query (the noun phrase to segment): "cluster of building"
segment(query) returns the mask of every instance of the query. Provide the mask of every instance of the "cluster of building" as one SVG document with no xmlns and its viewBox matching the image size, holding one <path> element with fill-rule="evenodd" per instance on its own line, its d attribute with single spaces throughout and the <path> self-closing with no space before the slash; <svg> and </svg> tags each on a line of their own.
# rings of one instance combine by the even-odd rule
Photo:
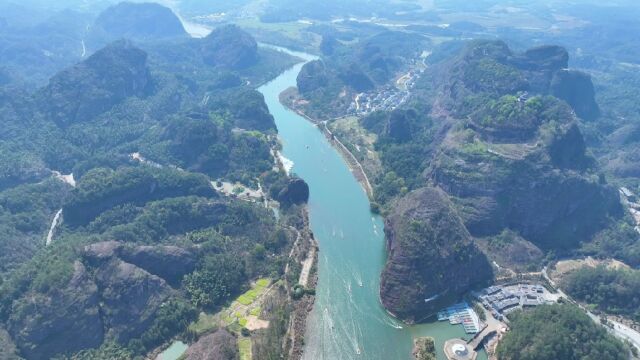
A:
<svg viewBox="0 0 640 360">
<path fill-rule="evenodd" d="M 375 111 L 388 111 L 393 110 L 404 103 L 409 97 L 410 91 L 400 90 L 394 87 L 388 87 L 375 92 L 358 94 L 355 100 L 350 105 L 348 109 L 348 114 L 353 115 L 363 116 Z"/>
<path fill-rule="evenodd" d="M 439 312 L 437 315 L 439 321 L 449 321 L 453 325 L 462 324 L 467 334 L 475 334 L 479 332 L 481 328 L 481 324 L 478 316 L 472 308 L 465 302 L 463 302 L 449 307 Z"/>
<path fill-rule="evenodd" d="M 492 286 L 482 290 L 474 294 L 481 302 L 486 309 L 489 310 L 494 317 L 499 320 L 503 320 L 504 316 L 516 310 L 528 307 L 534 307 L 544 304 L 557 302 L 557 298 L 541 285 L 520 284 L 506 286 L 498 285 Z"/>
<path fill-rule="evenodd" d="M 410 71 L 398 79 L 394 85 L 390 85 L 381 89 L 379 88 L 372 91 L 358 94 L 347 110 L 348 115 L 364 116 L 375 111 L 390 111 L 395 109 L 406 102 L 410 97 L 412 88 L 415 86 L 416 82 L 424 71 L 426 67 L 425 60 L 429 54 L 425 52 L 419 58 L 414 60 Z"/>
<path fill-rule="evenodd" d="M 640 205 L 636 196 L 632 191 L 625 187 L 621 187 L 619 190 L 623 204 L 625 204 L 633 218 L 635 223 L 634 229 L 640 234 Z"/>
</svg>

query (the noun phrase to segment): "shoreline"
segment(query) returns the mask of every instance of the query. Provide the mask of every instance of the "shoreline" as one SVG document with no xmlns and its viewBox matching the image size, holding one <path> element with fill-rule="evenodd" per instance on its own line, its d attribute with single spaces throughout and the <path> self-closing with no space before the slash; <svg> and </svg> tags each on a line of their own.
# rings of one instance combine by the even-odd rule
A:
<svg viewBox="0 0 640 360">
<path fill-rule="evenodd" d="M 306 119 L 317 127 L 341 156 L 344 160 L 352 173 L 367 195 L 370 201 L 373 201 L 373 188 L 363 167 L 357 158 L 353 154 L 327 127 L 327 120 L 322 121 L 313 119 L 297 107 L 292 104 L 283 97 L 285 93 L 290 92 L 290 89 L 285 90 L 279 95 L 280 101 L 286 108 L 294 112 L 300 116 Z"/>
<path fill-rule="evenodd" d="M 308 316 L 313 309 L 315 301 L 315 294 L 305 294 L 299 299 L 295 300 L 291 293 L 292 285 L 287 283 L 287 295 L 292 303 L 293 308 L 291 312 L 283 346 L 286 350 L 287 359 L 292 360 L 297 360 L 301 359 L 304 352 L 305 340 Z M 304 261 L 311 252 L 312 255 L 312 261 L 306 284 L 305 289 L 315 289 L 317 285 L 318 277 L 317 269 L 319 246 L 309 226 L 308 211 L 305 207 L 304 211 L 305 215 L 304 226 L 301 232 L 298 228 L 300 242 L 294 245 L 291 252 L 295 252 L 294 260 L 299 263 Z M 287 273 L 283 277 L 287 282 Z M 300 284 L 300 277 L 296 283 Z"/>
</svg>

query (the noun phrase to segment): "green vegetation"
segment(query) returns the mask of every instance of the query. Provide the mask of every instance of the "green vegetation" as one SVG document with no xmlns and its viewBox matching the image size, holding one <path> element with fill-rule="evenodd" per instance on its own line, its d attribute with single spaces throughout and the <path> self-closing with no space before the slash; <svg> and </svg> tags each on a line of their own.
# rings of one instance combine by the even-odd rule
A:
<svg viewBox="0 0 640 360">
<path fill-rule="evenodd" d="M 114 343 L 106 343 L 97 349 L 84 350 L 70 357 L 63 357 L 60 359 L 69 360 L 130 360 L 134 358 L 133 353 L 127 349 L 118 345 Z"/>
<path fill-rule="evenodd" d="M 190 296 L 192 303 L 196 306 L 204 308 L 211 308 L 220 305 L 233 294 L 239 290 L 245 278 L 244 266 L 236 256 L 215 255 L 204 258 L 197 271 L 185 277 L 184 284 L 185 288 Z"/>
<path fill-rule="evenodd" d="M 375 201 L 383 206 L 396 196 L 403 195 L 409 191 L 424 186 L 424 181 L 421 175 L 428 165 L 427 159 L 433 149 L 429 144 L 433 144 L 433 125 L 430 119 L 423 115 L 418 115 L 425 109 L 417 110 L 411 109 L 402 111 L 398 110 L 390 113 L 374 112 L 361 120 L 363 127 L 377 135 L 377 139 L 374 145 L 375 150 L 379 153 L 384 172 L 374 179 L 374 191 Z"/>
<path fill-rule="evenodd" d="M 196 309 L 189 304 L 180 300 L 176 299 L 163 304 L 156 315 L 150 327 L 144 332 L 140 338 L 129 341 L 128 348 L 138 355 L 143 355 L 154 349 L 168 339 L 179 333 L 183 332 L 191 322 L 198 318 Z"/>
<path fill-rule="evenodd" d="M 217 328 L 218 320 L 216 315 L 212 315 L 201 312 L 198 317 L 198 320 L 189 325 L 188 331 L 195 334 L 198 336 L 209 332 L 213 332 Z"/>
<path fill-rule="evenodd" d="M 55 75 L 47 85 L 30 93 L 18 89 L 10 91 L 0 83 L 0 110 L 4 129 L 0 137 L 0 274 L 0 320 L 27 358 L 55 357 L 63 353 L 78 359 L 125 358 L 143 355 L 172 338 L 198 336 L 216 328 L 216 320 L 205 314 L 215 311 L 249 288 L 251 279 L 260 279 L 256 288 L 243 295 L 251 302 L 269 285 L 266 277 L 277 279 L 282 275 L 291 235 L 266 207 L 217 194 L 211 184 L 212 178 L 256 188 L 258 181 L 267 189 L 289 184 L 285 173 L 273 170 L 272 150 L 279 149 L 274 123 L 262 96 L 254 88 L 294 62 L 290 56 L 267 49 L 257 49 L 254 39 L 236 27 L 226 27 L 203 41 L 187 38 L 135 43 L 120 41 L 101 49 L 82 62 Z M 44 241 L 57 210 L 63 209 L 52 244 L 44 248 Z M 303 216 L 299 207 L 292 206 L 279 212 L 283 222 Z M 52 170 L 74 174 L 75 188 L 52 176 Z M 73 341 L 47 333 L 53 329 L 72 329 Z M 244 326 L 247 320 L 243 315 L 229 323 Z"/>
<path fill-rule="evenodd" d="M 251 360 L 252 358 L 251 343 L 251 339 L 249 338 L 240 338 L 242 339 L 238 339 L 238 343 L 240 358 L 240 360 Z"/>
<path fill-rule="evenodd" d="M 637 241 L 640 237 L 632 224 L 633 219 L 624 219 L 624 221 L 620 221 L 613 224 L 595 235 L 593 241 L 583 245 L 581 250 L 583 254 L 601 257 L 609 257 L 618 259 L 633 267 L 640 267 L 640 241 Z"/>
<path fill-rule="evenodd" d="M 309 101 L 304 110 L 311 118 L 326 119 L 343 115 L 356 93 L 368 91 L 385 84 L 389 81 L 412 60 L 418 57 L 431 41 L 419 35 L 397 31 L 386 31 L 378 29 L 371 34 L 349 44 L 335 42 L 330 52 L 325 53 L 321 60 L 315 61 L 305 64 L 297 78 L 298 89 L 303 98 Z"/>
<path fill-rule="evenodd" d="M 415 360 L 436 360 L 436 355 L 435 342 L 432 337 L 420 337 L 414 339 L 414 343 L 413 354 Z"/>
<path fill-rule="evenodd" d="M 595 268 L 582 267 L 566 276 L 563 280 L 562 287 L 573 297 L 580 301 L 595 305 L 598 310 L 613 314 L 628 316 L 636 321 L 640 321 L 640 271 L 629 269 L 609 269 L 604 266 L 599 266 Z"/>
<path fill-rule="evenodd" d="M 609 335 L 605 329 L 594 322 L 577 307 L 570 305 L 542 305 L 530 311 L 514 313 L 511 317 L 510 330 L 499 344 L 497 350 L 498 358 L 508 360 L 549 359 L 583 360 L 587 359 L 622 360 L 627 358 L 627 350 L 621 342 Z"/>
</svg>

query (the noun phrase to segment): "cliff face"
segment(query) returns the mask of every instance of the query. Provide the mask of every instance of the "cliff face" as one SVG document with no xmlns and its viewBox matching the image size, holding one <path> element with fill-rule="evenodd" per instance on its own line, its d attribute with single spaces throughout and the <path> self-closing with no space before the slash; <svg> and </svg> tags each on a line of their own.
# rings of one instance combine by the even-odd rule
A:
<svg viewBox="0 0 640 360">
<path fill-rule="evenodd" d="M 155 313 L 170 294 L 170 288 L 164 280 L 133 265 L 117 259 L 111 259 L 96 269 L 96 281 L 101 290 L 101 310 L 104 326 L 108 329 L 107 335 L 119 342 L 124 342 L 143 333 L 150 325 Z"/>
<path fill-rule="evenodd" d="M 586 154 L 585 144 L 574 115 L 566 104 L 554 97 L 521 92 L 513 94 L 514 88 L 504 78 L 522 79 L 528 90 L 554 89 L 554 83 L 570 81 L 558 79 L 573 76 L 565 69 L 568 57 L 564 49 L 551 46 L 539 47 L 514 56 L 501 42 L 481 42 L 470 45 L 443 76 L 444 93 L 455 94 L 453 99 L 444 99 L 443 103 L 450 104 L 452 113 L 465 114 L 466 120 L 459 120 L 466 128 L 450 129 L 425 175 L 427 179 L 441 187 L 452 196 L 469 231 L 475 236 L 495 235 L 506 228 L 513 230 L 542 248 L 568 249 L 587 239 L 606 222 L 608 215 L 619 213 L 619 206 L 615 190 L 599 183 L 593 159 Z M 489 85 L 475 86 L 470 78 L 497 79 Z M 483 99 L 470 107 L 462 105 L 463 101 L 475 97 Z M 464 74 L 467 84 L 451 79 L 460 79 L 460 74 Z M 480 65 L 487 61 L 491 62 L 492 66 Z"/>
<path fill-rule="evenodd" d="M 400 199 L 386 219 L 385 229 L 389 256 L 382 274 L 380 293 L 383 305 L 397 317 L 410 321 L 420 321 L 433 314 L 449 301 L 462 295 L 472 287 L 484 283 L 492 277 L 492 271 L 487 260 L 474 244 L 446 193 L 436 188 L 424 188 L 412 192 Z"/>
<path fill-rule="evenodd" d="M 134 337 L 139 336 L 150 326 L 162 304 L 175 292 L 170 285 L 195 268 L 195 255 L 189 250 L 173 246 L 130 246 L 114 241 L 96 243 L 85 247 L 81 261 L 75 261 L 73 277 L 63 288 L 28 293 L 19 301 L 21 307 L 12 309 L 8 329 L 21 353 L 28 359 L 48 358 L 57 354 L 72 352 L 99 346 L 107 338 L 123 343 Z"/>
<path fill-rule="evenodd" d="M 595 120 L 600 114 L 600 110 L 598 105 L 595 100 L 595 93 L 593 84 L 590 75 L 579 71 L 571 70 L 562 70 L 555 73 L 551 83 L 551 93 L 555 96 L 566 101 L 575 111 L 577 115 L 585 120 Z"/>
<path fill-rule="evenodd" d="M 66 286 L 60 289 L 56 289 L 47 295 L 41 294 L 33 294 L 22 308 L 13 309 L 9 322 L 9 330 L 22 354 L 29 359 L 43 359 L 67 351 L 75 351 L 101 345 L 104 336 L 103 327 L 99 312 L 99 304 L 100 298 L 97 285 L 90 277 L 85 267 L 77 261 L 74 265 L 74 273 L 72 278 Z"/>
<path fill-rule="evenodd" d="M 41 110 L 51 119 L 61 126 L 67 126 L 77 122 L 86 121 L 110 109 L 130 96 L 143 96 L 150 91 L 151 77 L 146 64 L 147 54 L 125 41 L 118 41 L 100 50 L 83 62 L 52 77 L 48 85 L 38 93 L 37 100 Z"/>
<path fill-rule="evenodd" d="M 188 36 L 180 20 L 170 9 L 161 5 L 154 3 L 140 3 L 123 2 L 105 9 L 98 17 L 94 24 L 94 32 L 98 31 L 108 39 L 114 40 L 122 38 L 147 40 L 174 37 Z"/>
</svg>

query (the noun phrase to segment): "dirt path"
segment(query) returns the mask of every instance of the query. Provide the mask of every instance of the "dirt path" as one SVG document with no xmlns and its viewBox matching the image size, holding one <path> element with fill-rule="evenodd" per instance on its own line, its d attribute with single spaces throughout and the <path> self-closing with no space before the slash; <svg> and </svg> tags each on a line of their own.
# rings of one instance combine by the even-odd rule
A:
<svg viewBox="0 0 640 360">
<path fill-rule="evenodd" d="M 311 270 L 311 268 L 314 262 L 316 250 L 315 246 L 311 246 L 310 248 L 307 256 L 303 263 L 302 269 L 300 274 L 299 283 L 305 287 L 307 287 L 309 275 Z"/>
</svg>

